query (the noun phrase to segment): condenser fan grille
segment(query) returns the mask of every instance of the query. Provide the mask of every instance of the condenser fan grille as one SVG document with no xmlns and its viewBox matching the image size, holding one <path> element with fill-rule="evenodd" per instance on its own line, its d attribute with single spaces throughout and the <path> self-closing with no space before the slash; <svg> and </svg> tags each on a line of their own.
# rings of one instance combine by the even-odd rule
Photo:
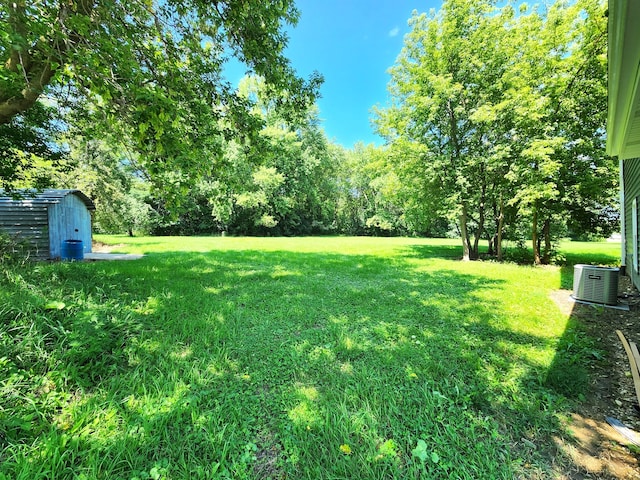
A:
<svg viewBox="0 0 640 480">
<path fill-rule="evenodd" d="M 609 305 L 613 305 L 617 304 L 618 283 L 619 275 L 619 268 L 595 266 L 578 264 L 574 266 L 574 274 L 573 297 L 577 300 Z"/>
</svg>

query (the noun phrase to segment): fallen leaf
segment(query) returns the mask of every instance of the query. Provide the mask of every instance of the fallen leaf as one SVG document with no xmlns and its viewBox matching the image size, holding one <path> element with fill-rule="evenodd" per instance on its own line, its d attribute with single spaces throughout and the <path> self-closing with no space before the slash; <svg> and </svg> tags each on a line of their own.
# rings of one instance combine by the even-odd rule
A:
<svg viewBox="0 0 640 480">
<path fill-rule="evenodd" d="M 47 310 L 60 310 L 64 309 L 66 305 L 62 302 L 58 301 L 50 301 L 43 306 Z"/>
</svg>

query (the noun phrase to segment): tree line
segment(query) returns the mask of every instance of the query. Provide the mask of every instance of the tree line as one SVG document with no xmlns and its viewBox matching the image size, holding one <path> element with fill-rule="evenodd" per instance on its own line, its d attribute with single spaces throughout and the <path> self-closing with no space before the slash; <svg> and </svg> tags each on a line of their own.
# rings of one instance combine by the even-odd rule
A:
<svg viewBox="0 0 640 480">
<path fill-rule="evenodd" d="M 555 237 L 565 228 L 594 233 L 614 219 L 615 163 L 604 153 L 607 96 L 606 79 L 606 20 L 604 4 L 592 0 L 558 1 L 550 5 L 531 8 L 525 4 L 497 7 L 493 1 L 446 1 L 439 13 L 412 15 L 412 30 L 391 73 L 391 107 L 378 110 L 377 123 L 395 159 L 393 168 L 408 187 L 407 195 L 419 199 L 414 205 L 431 205 L 431 212 L 443 214 L 458 224 L 465 258 L 478 258 L 480 238 L 487 238 L 491 250 L 500 258 L 503 237 L 530 236 L 536 263 L 549 263 Z"/>
<path fill-rule="evenodd" d="M 462 239 L 463 258 L 478 259 L 482 242 L 491 254 L 502 260 L 504 240 L 530 244 L 536 264 L 550 262 L 558 237 L 606 236 L 617 227 L 617 165 L 604 151 L 607 91 L 606 76 L 606 10 L 597 0 L 558 1 L 548 6 L 511 5 L 487 0 L 446 0 L 439 11 L 413 14 L 403 48 L 390 70 L 389 103 L 374 109 L 374 126 L 386 142 L 381 146 L 359 144 L 347 149 L 325 137 L 315 102 L 322 79 L 318 73 L 306 81 L 300 80 L 281 53 L 286 42 L 281 25 L 295 22 L 298 14 L 291 2 L 226 2 L 211 8 L 199 3 L 141 3 L 134 13 L 118 17 L 120 2 L 61 2 L 76 13 L 63 18 L 57 1 L 31 8 L 20 2 L 0 7 L 0 15 L 16 27 L 12 35 L 0 38 L 0 52 L 5 62 L 0 79 L 0 113 L 8 111 L 9 100 L 34 89 L 27 63 L 50 62 L 55 72 L 31 104 L 0 121 L 1 175 L 5 189 L 49 185 L 81 189 L 97 201 L 96 225 L 101 231 L 162 234 L 304 235 L 323 234 L 456 236 Z M 222 79 L 222 59 L 234 51 L 253 71 L 234 88 Z M 115 42 L 96 22 L 108 22 L 109 9 L 114 10 L 122 42 Z M 30 61 L 16 68 L 15 51 L 30 54 Z M 258 26 L 248 19 L 253 13 L 264 19 Z M 109 54 L 110 66 L 96 66 Z M 22 31 L 41 32 L 33 38 Z"/>
</svg>

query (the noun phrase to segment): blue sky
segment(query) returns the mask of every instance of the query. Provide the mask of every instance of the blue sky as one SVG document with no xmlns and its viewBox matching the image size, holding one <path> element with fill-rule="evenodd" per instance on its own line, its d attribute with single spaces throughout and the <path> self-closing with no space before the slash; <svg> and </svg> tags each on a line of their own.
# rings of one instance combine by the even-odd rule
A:
<svg viewBox="0 0 640 480">
<path fill-rule="evenodd" d="M 323 127 L 329 139 L 350 148 L 357 142 L 382 144 L 382 139 L 374 134 L 371 124 L 371 109 L 375 104 L 385 105 L 387 101 L 388 68 L 393 65 L 403 45 L 403 37 L 408 31 L 407 23 L 414 9 L 424 13 L 440 6 L 441 0 L 297 0 L 296 5 L 302 14 L 297 27 L 289 31 L 289 42 L 287 54 L 298 74 L 306 78 L 314 69 L 324 75 L 325 80 L 318 103 Z"/>
</svg>

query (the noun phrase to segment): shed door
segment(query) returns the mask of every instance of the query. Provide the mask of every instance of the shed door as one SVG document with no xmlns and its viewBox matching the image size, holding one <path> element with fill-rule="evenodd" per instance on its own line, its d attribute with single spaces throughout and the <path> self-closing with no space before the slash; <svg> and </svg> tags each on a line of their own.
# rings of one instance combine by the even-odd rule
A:
<svg viewBox="0 0 640 480">
<path fill-rule="evenodd" d="M 91 217 L 89 212 L 83 202 L 79 198 L 74 195 L 67 195 L 60 203 L 53 205 L 49 208 L 50 240 L 51 257 L 55 258 L 61 256 L 62 248 L 62 241 L 71 239 L 83 241 L 83 249 L 85 253 L 91 252 Z"/>
</svg>

